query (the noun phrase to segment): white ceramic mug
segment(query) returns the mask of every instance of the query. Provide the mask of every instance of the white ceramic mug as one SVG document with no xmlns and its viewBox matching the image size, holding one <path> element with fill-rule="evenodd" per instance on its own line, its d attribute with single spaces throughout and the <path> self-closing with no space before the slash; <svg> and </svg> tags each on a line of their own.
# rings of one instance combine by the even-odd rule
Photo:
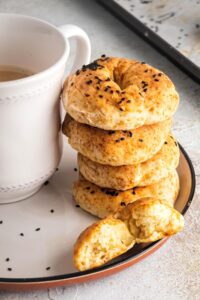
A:
<svg viewBox="0 0 200 300">
<path fill-rule="evenodd" d="M 84 31 L 78 27 L 73 25 L 65 25 L 58 28 L 46 22 L 32 17 L 12 14 L 0 14 L 0 39 L 1 43 L 0 52 L 0 65 L 6 65 L 17 66 L 33 72 L 32 76 L 17 80 L 5 82 L 0 82 L 0 203 L 7 203 L 23 199 L 38 191 L 43 184 L 55 171 L 60 161 L 62 149 L 60 126 L 61 126 L 59 96 L 61 91 L 64 73 L 70 49 L 67 38 L 74 37 L 77 43 L 76 55 L 72 70 L 74 70 L 89 62 L 91 50 L 90 43 L 88 37 Z"/>
</svg>

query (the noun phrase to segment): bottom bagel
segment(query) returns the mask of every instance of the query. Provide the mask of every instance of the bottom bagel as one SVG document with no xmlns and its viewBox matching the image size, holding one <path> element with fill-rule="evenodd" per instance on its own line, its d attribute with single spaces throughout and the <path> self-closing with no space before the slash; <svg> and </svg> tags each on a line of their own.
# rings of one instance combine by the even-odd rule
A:
<svg viewBox="0 0 200 300">
<path fill-rule="evenodd" d="M 172 170 L 168 177 L 167 177 L 154 184 L 148 186 L 142 187 L 138 187 L 124 191 L 118 191 L 110 189 L 100 187 L 88 181 L 81 177 L 78 181 L 74 183 L 73 191 L 73 195 L 76 202 L 80 207 L 93 215 L 103 218 L 118 211 L 128 204 L 145 197 L 153 197 L 161 199 L 166 201 L 173 206 L 178 194 L 179 190 L 179 178 L 176 170 Z"/>
</svg>

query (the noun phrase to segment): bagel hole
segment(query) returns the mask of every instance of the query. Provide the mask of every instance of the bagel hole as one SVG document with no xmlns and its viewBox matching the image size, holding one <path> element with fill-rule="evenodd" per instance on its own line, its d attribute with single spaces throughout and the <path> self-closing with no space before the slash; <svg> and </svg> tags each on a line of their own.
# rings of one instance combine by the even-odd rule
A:
<svg viewBox="0 0 200 300">
<path fill-rule="evenodd" d="M 123 89 L 122 82 L 122 80 L 121 75 L 120 77 L 117 71 L 117 68 L 114 68 L 113 73 L 113 81 L 118 85 L 121 90 Z"/>
</svg>

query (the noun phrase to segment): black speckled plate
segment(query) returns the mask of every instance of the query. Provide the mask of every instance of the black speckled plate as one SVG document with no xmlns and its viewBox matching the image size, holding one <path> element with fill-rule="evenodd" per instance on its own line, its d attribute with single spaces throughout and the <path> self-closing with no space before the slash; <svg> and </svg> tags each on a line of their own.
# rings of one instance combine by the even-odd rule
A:
<svg viewBox="0 0 200 300">
<path fill-rule="evenodd" d="M 72 252 L 73 246 L 79 234 L 85 227 L 94 222 L 96 218 L 76 207 L 72 199 L 71 192 L 72 183 L 75 179 L 77 175 L 76 164 L 76 153 L 66 144 L 59 171 L 52 177 L 48 185 L 46 185 L 36 194 L 28 199 L 16 203 L 0 205 L 0 289 L 14 290 L 35 289 L 76 283 L 99 278 L 111 274 L 129 266 L 139 261 L 159 248 L 167 239 L 152 243 L 139 245 L 135 247 L 123 255 L 117 258 L 106 265 L 96 269 L 84 272 L 77 272 L 74 268 L 72 262 Z M 195 176 L 192 164 L 188 156 L 181 146 L 181 156 L 178 170 L 181 188 L 175 207 L 184 214 L 190 206 L 193 197 L 195 186 Z"/>
</svg>

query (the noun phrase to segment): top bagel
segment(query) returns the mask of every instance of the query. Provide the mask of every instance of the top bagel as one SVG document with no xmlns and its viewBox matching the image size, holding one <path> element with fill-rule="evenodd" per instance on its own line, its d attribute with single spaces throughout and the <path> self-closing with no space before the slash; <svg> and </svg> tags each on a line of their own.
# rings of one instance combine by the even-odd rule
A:
<svg viewBox="0 0 200 300">
<path fill-rule="evenodd" d="M 171 118 L 178 107 L 179 97 L 171 80 L 165 74 L 145 63 L 122 58 L 106 57 L 103 55 L 100 59 L 96 60 L 88 65 L 84 65 L 81 70 L 79 70 L 74 74 L 69 76 L 64 84 L 63 95 L 63 99 L 64 107 L 68 112 L 76 121 L 107 130 L 130 130 L 145 125 L 156 123 Z"/>
</svg>

